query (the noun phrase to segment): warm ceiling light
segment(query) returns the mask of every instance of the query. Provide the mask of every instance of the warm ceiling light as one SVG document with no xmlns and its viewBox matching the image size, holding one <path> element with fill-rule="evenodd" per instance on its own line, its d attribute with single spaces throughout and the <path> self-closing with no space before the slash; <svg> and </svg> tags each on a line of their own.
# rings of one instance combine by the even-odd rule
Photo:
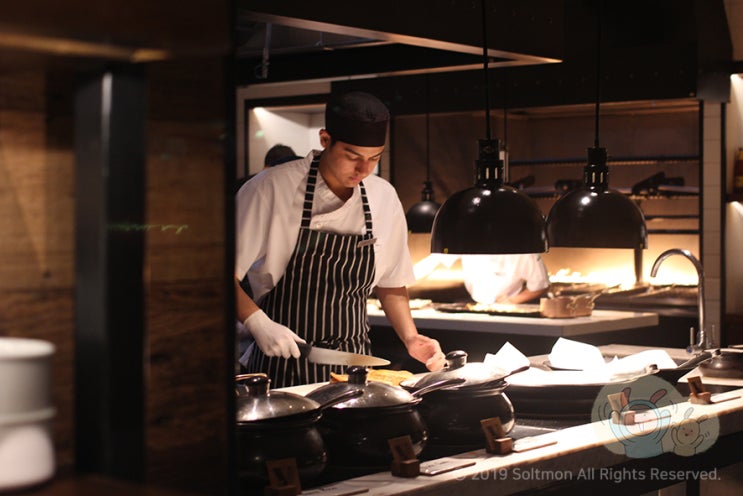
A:
<svg viewBox="0 0 743 496">
<path fill-rule="evenodd" d="M 625 195 L 608 188 L 609 171 L 607 164 L 607 150 L 599 145 L 601 34 L 603 0 L 598 5 L 598 13 L 596 51 L 596 78 L 595 133 L 594 146 L 588 149 L 587 165 L 584 167 L 582 187 L 567 193 L 560 197 L 550 210 L 547 220 L 547 234 L 550 246 L 555 247 L 622 248 L 643 249 L 647 247 L 647 231 L 644 216 L 639 207 Z"/>
<path fill-rule="evenodd" d="M 438 211 L 432 228 L 431 251 L 435 253 L 464 254 L 499 254 L 540 253 L 547 250 L 544 218 L 534 200 L 513 187 L 504 184 L 504 164 L 500 157 L 500 141 L 491 137 L 489 96 L 486 0 L 482 0 L 483 68 L 484 73 L 486 138 L 478 141 L 479 152 L 476 162 L 476 185 L 450 196 Z"/>
<path fill-rule="evenodd" d="M 503 162 L 499 156 L 499 141 L 495 139 L 480 139 L 479 144 L 479 157 L 477 161 L 477 177 L 475 186 L 456 193 L 449 197 L 439 210 L 432 229 L 431 251 L 435 253 L 464 254 L 498 254 L 541 253 L 547 250 L 544 218 L 533 200 L 515 188 L 503 184 Z"/>
<path fill-rule="evenodd" d="M 70 56 L 102 58 L 135 62 L 149 62 L 169 59 L 173 55 L 165 50 L 150 48 L 137 48 L 99 42 L 80 41 L 75 39 L 7 32 L 1 32 L 0 37 L 0 47 L 37 52 L 65 56 Z"/>
<path fill-rule="evenodd" d="M 584 183 L 581 188 L 569 192 L 560 197 L 550 211 L 547 220 L 547 234 L 550 246 L 555 247 L 626 248 L 647 248 L 647 232 L 643 213 L 637 205 L 624 194 L 608 189 L 608 173 L 606 149 L 599 147 L 588 148 L 588 160 L 584 170 Z"/>
</svg>

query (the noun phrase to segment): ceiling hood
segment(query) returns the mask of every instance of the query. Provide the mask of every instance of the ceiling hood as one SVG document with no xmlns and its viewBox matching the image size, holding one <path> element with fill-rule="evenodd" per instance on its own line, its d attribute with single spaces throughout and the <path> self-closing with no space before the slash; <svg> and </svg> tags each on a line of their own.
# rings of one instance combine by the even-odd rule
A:
<svg viewBox="0 0 743 496">
<path fill-rule="evenodd" d="M 326 0 L 320 8 L 310 2 L 277 2 L 273 0 L 245 0 L 238 3 L 237 55 L 239 85 L 302 80 L 334 80 L 470 70 L 482 67 L 481 13 L 477 3 L 461 0 L 434 2 L 423 0 L 380 0 L 362 12 L 354 2 L 343 0 Z M 490 0 L 488 10 L 488 22 L 494 34 L 489 41 L 488 55 L 492 58 L 491 67 L 523 66 L 562 62 L 564 8 L 562 0 Z"/>
<path fill-rule="evenodd" d="M 359 15 L 353 2 L 328 0 L 322 10 L 307 2 L 260 0 L 242 0 L 239 5 L 237 85 L 254 85 L 277 82 L 331 81 L 334 86 L 371 91 L 393 107 L 395 115 L 424 113 L 423 78 L 430 74 L 432 113 L 475 110 L 480 108 L 482 51 L 478 17 L 478 2 L 463 0 L 432 2 L 421 0 L 379 0 L 369 12 Z M 694 98 L 709 101 L 726 101 L 729 97 L 729 75 L 735 72 L 730 33 L 722 0 L 625 0 L 606 3 L 611 15 L 607 16 L 602 100 L 606 102 Z M 520 108 L 585 104 L 594 100 L 595 79 L 591 44 L 585 42 L 595 19 L 595 2 L 584 0 L 490 0 L 488 4 L 488 54 L 496 74 L 491 96 L 493 107 Z M 266 26 L 272 25 L 275 43 L 266 46 Z"/>
</svg>

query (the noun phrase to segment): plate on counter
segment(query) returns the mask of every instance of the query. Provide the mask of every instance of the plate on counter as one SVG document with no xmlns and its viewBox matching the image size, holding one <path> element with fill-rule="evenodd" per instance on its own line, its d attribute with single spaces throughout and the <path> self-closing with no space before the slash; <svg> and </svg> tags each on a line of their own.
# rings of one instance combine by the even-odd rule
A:
<svg viewBox="0 0 743 496">
<path fill-rule="evenodd" d="M 491 304 L 469 303 L 434 303 L 433 308 L 438 311 L 450 313 L 468 313 L 483 314 L 499 316 L 532 317 L 542 317 L 539 306 L 535 304 Z"/>
</svg>

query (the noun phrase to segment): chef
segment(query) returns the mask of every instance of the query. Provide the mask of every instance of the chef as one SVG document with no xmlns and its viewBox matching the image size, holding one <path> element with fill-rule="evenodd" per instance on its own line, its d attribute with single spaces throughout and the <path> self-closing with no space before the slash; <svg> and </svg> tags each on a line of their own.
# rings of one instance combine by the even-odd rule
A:
<svg viewBox="0 0 743 496">
<path fill-rule="evenodd" d="M 537 299 L 546 293 L 550 284 L 546 267 L 539 254 L 508 254 L 506 255 L 468 255 L 462 256 L 462 265 L 463 279 L 466 290 L 474 301 L 484 304 L 515 304 L 528 302 Z"/>
<path fill-rule="evenodd" d="M 248 372 L 267 372 L 274 387 L 329 381 L 330 371 L 343 372 L 342 367 L 313 364 L 301 357 L 297 342 L 362 354 L 372 354 L 366 309 L 367 300 L 373 289 L 388 319 L 410 355 L 431 370 L 443 368 L 445 360 L 438 342 L 418 333 L 410 313 L 407 286 L 415 281 L 407 243 L 407 228 L 403 209 L 395 190 L 386 180 L 372 174 L 384 151 L 389 115 L 387 107 L 374 96 L 362 91 L 331 95 L 326 105 L 325 126 L 319 133 L 322 151 L 313 150 L 308 156 L 262 172 L 241 187 L 236 199 L 236 276 L 237 316 L 255 342 L 240 360 Z"/>
<path fill-rule="evenodd" d="M 418 281 L 425 279 L 441 267 L 451 269 L 457 261 L 461 261 L 462 282 L 470 297 L 478 303 L 489 305 L 494 303 L 503 304 L 513 304 L 529 302 L 537 299 L 547 293 L 550 283 L 546 266 L 539 254 L 474 255 L 458 255 L 433 253 L 414 264 L 414 272 Z"/>
</svg>

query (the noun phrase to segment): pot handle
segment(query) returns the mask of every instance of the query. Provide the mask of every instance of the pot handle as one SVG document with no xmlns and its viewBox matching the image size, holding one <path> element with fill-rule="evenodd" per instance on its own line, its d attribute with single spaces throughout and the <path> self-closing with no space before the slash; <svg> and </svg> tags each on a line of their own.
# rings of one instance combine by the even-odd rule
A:
<svg viewBox="0 0 743 496">
<path fill-rule="evenodd" d="M 507 386 L 506 378 L 513 375 L 524 371 L 529 369 L 531 365 L 524 365 L 524 366 L 516 368 L 497 378 L 491 381 L 481 385 L 481 387 L 490 388 L 494 388 L 502 386 L 504 387 Z"/>
<path fill-rule="evenodd" d="M 708 360 L 713 357 L 713 353 L 709 351 L 706 351 L 701 353 L 678 365 L 677 368 L 690 368 L 695 367 Z M 719 353 L 719 350 L 716 351 Z"/>
<path fill-rule="evenodd" d="M 443 388 L 462 384 L 467 380 L 463 378 L 450 378 L 448 379 L 444 379 L 425 386 L 419 388 L 410 393 L 414 398 L 418 398 L 427 393 Z"/>
<path fill-rule="evenodd" d="M 268 380 L 267 384 L 271 384 L 266 373 L 246 373 L 244 374 L 239 374 L 235 376 L 235 389 L 236 397 L 239 397 L 241 393 L 240 390 L 247 391 L 247 386 L 242 383 L 254 377 L 264 377 Z"/>
<path fill-rule="evenodd" d="M 321 404 L 318 408 L 319 411 L 323 411 L 330 407 L 350 399 L 362 396 L 364 393 L 363 389 L 359 388 L 349 390 Z"/>
</svg>

